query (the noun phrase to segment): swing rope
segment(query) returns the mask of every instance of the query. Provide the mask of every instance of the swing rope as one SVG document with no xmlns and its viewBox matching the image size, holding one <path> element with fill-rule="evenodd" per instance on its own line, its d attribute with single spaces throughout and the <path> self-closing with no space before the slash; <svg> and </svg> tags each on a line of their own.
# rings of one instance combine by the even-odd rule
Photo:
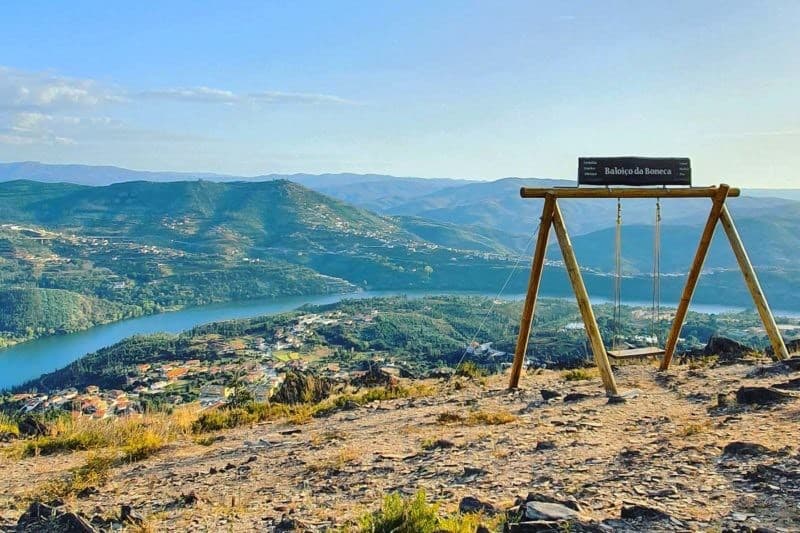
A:
<svg viewBox="0 0 800 533">
<path fill-rule="evenodd" d="M 660 261 L 661 253 L 661 211 L 660 198 L 656 198 L 656 203 L 653 246 L 652 283 L 650 329 L 651 346 L 658 346 L 660 337 L 661 297 L 660 275 L 661 271 Z M 612 348 L 616 351 L 621 347 L 622 289 L 622 216 L 621 199 L 617 198 L 617 212 L 615 234 L 615 260 L 613 309 L 613 319 L 614 327 L 612 343 Z"/>
<path fill-rule="evenodd" d="M 656 198 L 656 208 L 654 232 L 653 259 L 653 270 L 652 277 L 653 281 L 652 294 L 651 327 L 651 336 L 654 340 L 652 345 L 657 346 L 659 343 L 659 324 L 661 316 L 660 306 L 661 307 L 660 267 L 661 245 L 661 213 L 660 198 Z"/>
<path fill-rule="evenodd" d="M 527 257 L 529 249 L 533 243 L 539 229 L 539 224 L 537 224 L 535 229 L 528 241 L 523 248 L 523 252 L 519 254 L 510 273 L 508 275 L 492 302 L 489 308 L 483 316 L 478 326 L 467 345 L 463 351 L 457 363 L 453 368 L 456 370 L 462 365 L 468 353 L 469 347 L 477 340 L 478 336 L 482 331 L 495 307 L 508 286 L 519 269 L 523 257 Z M 447 380 L 448 384 L 455 374 L 451 374 Z"/>
<path fill-rule="evenodd" d="M 621 331 L 621 318 L 622 310 L 621 308 L 622 286 L 622 216 L 621 199 L 617 197 L 617 210 L 615 240 L 615 265 L 614 288 L 614 309 L 613 313 L 614 331 L 614 337 L 612 341 L 612 346 L 616 349 L 619 345 L 619 340 Z"/>
</svg>

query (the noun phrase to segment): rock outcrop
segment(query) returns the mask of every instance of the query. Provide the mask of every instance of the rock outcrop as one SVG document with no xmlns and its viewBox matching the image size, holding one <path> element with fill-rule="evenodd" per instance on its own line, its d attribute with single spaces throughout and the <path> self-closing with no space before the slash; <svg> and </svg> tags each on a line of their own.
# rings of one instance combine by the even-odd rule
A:
<svg viewBox="0 0 800 533">
<path fill-rule="evenodd" d="M 332 382 L 326 378 L 322 378 L 310 372 L 301 372 L 297 371 L 287 373 L 283 382 L 277 392 L 273 395 L 272 400 L 277 403 L 294 404 L 314 402 L 318 402 L 326 398 L 330 395 L 332 387 Z"/>
<path fill-rule="evenodd" d="M 703 351 L 704 355 L 708 356 L 717 355 L 720 363 L 732 364 L 740 361 L 755 351 L 754 349 L 743 344 L 737 341 L 723 336 L 713 335 L 709 340 Z"/>
<path fill-rule="evenodd" d="M 93 533 L 97 531 L 86 519 L 76 513 L 67 511 L 59 506 L 49 505 L 34 501 L 18 520 L 16 528 L 18 533 L 43 533 L 47 532 L 60 533 Z"/>
</svg>

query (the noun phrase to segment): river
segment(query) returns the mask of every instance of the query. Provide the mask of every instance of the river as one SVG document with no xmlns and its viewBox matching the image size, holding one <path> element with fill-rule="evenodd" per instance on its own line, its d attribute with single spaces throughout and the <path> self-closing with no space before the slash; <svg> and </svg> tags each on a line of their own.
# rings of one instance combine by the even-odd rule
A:
<svg viewBox="0 0 800 533">
<path fill-rule="evenodd" d="M 172 312 L 129 319 L 70 334 L 42 338 L 0 350 L 0 391 L 23 383 L 40 375 L 63 367 L 84 355 L 113 344 L 132 335 L 161 332 L 178 333 L 206 323 L 262 315 L 269 315 L 290 311 L 306 304 L 328 304 L 337 302 L 345 298 L 364 298 L 405 294 L 411 297 L 448 294 L 444 291 L 365 291 L 357 293 L 279 298 L 233 302 L 190 308 Z M 690 309 L 706 313 L 717 313 L 743 310 L 735 307 L 696 304 Z M 522 299 L 524 294 L 504 295 L 503 299 Z M 460 292 L 456 294 L 472 294 L 492 297 L 496 294 Z M 630 301 L 627 305 L 648 306 L 650 303 Z M 784 316 L 798 316 L 797 312 L 790 313 L 780 312 Z M 593 303 L 608 303 L 603 299 L 593 299 Z"/>
</svg>

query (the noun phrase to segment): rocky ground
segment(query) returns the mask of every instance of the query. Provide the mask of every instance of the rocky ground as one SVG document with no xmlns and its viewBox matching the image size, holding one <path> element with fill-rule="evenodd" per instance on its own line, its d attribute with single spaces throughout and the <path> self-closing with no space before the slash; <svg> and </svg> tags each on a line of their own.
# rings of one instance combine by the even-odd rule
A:
<svg viewBox="0 0 800 533">
<path fill-rule="evenodd" d="M 125 505 L 153 531 L 271 531 L 279 524 L 314 531 L 341 525 L 376 507 L 385 493 L 396 491 L 410 495 L 422 488 L 447 511 L 482 506 L 489 512 L 514 508 L 513 519 L 530 524 L 505 526 L 512 531 L 534 531 L 563 526 L 559 519 L 570 518 L 573 531 L 800 531 L 800 456 L 798 446 L 800 403 L 795 397 L 800 386 L 800 365 L 677 366 L 662 375 L 650 364 L 622 366 L 614 370 L 621 389 L 629 392 L 626 402 L 608 402 L 597 377 L 569 382 L 561 372 L 547 371 L 523 377 L 521 390 L 507 392 L 505 376 L 438 384 L 440 392 L 432 397 L 386 401 L 336 413 L 300 426 L 274 422 L 226 431 L 210 447 L 188 442 L 176 443 L 143 462 L 116 468 L 109 483 L 69 501 L 62 508 L 93 519 L 96 529 L 123 527 L 116 522 L 103 522 Z M 84 452 L 19 460 L 2 459 L 3 481 L 0 490 L 0 523 L 11 532 L 30 502 L 25 499 L 34 487 L 64 474 L 87 459 Z"/>
</svg>

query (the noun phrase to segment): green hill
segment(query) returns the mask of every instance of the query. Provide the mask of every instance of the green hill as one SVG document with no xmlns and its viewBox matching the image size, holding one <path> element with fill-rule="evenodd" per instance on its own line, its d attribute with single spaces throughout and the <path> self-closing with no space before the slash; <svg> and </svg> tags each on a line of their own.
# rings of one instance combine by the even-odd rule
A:
<svg viewBox="0 0 800 533">
<path fill-rule="evenodd" d="M 89 235 L 146 239 L 150 242 L 164 244 L 176 241 L 212 251 L 225 251 L 231 246 L 290 246 L 301 242 L 312 230 L 320 240 L 337 233 L 358 236 L 375 235 L 388 236 L 402 234 L 401 230 L 386 219 L 348 205 L 287 181 L 219 183 L 206 181 L 167 182 L 126 182 L 103 187 L 92 187 L 17 181 L 0 183 L 0 220 L 38 224 L 53 229 L 67 230 Z"/>
<path fill-rule="evenodd" d="M 457 232 L 440 231 L 436 242 L 427 241 L 419 223 L 409 231 L 396 221 L 347 204 L 288 181 L 276 180 L 261 182 L 128 182 L 99 187 L 18 181 L 0 183 L 0 292 L 12 288 L 60 289 L 109 302 L 134 306 L 146 313 L 208 303 L 253 298 L 345 292 L 361 289 L 410 289 L 424 288 L 493 290 L 512 267 L 498 255 L 506 250 L 491 238 L 462 229 Z M 492 258 L 477 249 L 492 251 Z M 48 327 L 37 331 L 61 330 Z"/>
<path fill-rule="evenodd" d="M 114 321 L 141 313 L 141 309 L 86 296 L 72 292 L 58 289 L 22 288 L 0 291 L 0 332 L 11 338 L 24 338 L 42 334 L 67 333 L 89 328 L 95 325 Z"/>
<path fill-rule="evenodd" d="M 796 250 L 800 249 L 800 206 L 796 208 L 766 217 L 744 217 L 735 221 L 741 237 L 756 268 L 769 269 L 798 270 Z M 703 227 L 697 224 L 689 225 L 666 224 L 662 228 L 662 238 L 661 270 L 665 273 L 685 273 L 694 257 Z M 625 272 L 629 274 L 650 273 L 652 269 L 654 227 L 638 225 L 624 225 L 622 231 L 622 251 Z M 614 268 L 614 249 L 615 229 L 609 228 L 574 237 L 572 241 L 582 266 L 606 272 L 612 272 Z M 708 269 L 734 269 L 738 268 L 728 240 L 722 228 L 718 226 L 704 267 Z M 560 252 L 556 246 L 552 246 L 547 253 L 551 259 L 560 259 Z"/>
<path fill-rule="evenodd" d="M 524 249 L 531 236 L 510 234 L 493 228 L 473 225 L 464 226 L 417 217 L 399 216 L 393 218 L 400 227 L 419 238 L 442 246 L 506 254 L 510 254 Z"/>
</svg>

